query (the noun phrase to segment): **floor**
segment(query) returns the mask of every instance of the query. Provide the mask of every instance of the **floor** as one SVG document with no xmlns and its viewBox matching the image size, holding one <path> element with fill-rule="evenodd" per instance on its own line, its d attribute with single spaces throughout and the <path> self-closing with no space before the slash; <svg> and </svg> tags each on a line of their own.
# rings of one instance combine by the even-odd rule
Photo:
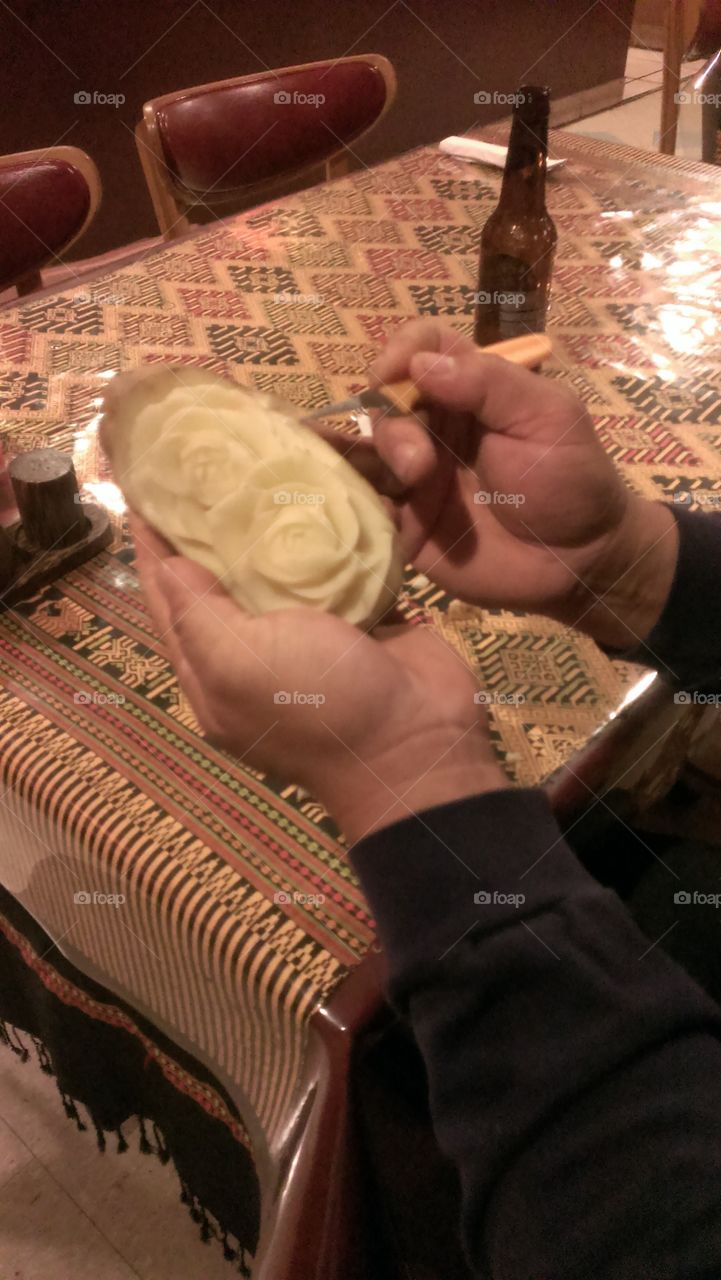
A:
<svg viewBox="0 0 721 1280">
<path fill-rule="evenodd" d="M 92 1131 L 80 1133 L 64 1115 L 53 1079 L 43 1075 L 33 1060 L 23 1066 L 7 1049 L 0 1045 L 0 1277 L 4 1280 L 228 1280 L 234 1274 L 217 1244 L 204 1245 L 184 1206 L 179 1203 L 179 1187 L 173 1167 L 139 1153 L 135 1134 L 127 1132 L 129 1150 L 121 1156 L 99 1154 Z M 573 131 L 656 151 L 660 118 L 661 53 L 633 48 L 629 53 L 623 103 L 570 126 Z M 681 108 L 677 155 L 698 159 L 701 154 L 700 106 L 690 105 Z M 691 74 L 700 64 L 687 64 L 684 73 Z"/>
<path fill-rule="evenodd" d="M 179 1202 L 179 1184 L 172 1163 L 164 1166 L 153 1156 L 139 1154 L 137 1130 L 127 1125 L 124 1131 L 130 1149 L 121 1155 L 98 1152 L 93 1129 L 80 1133 L 63 1111 L 54 1079 L 43 1074 L 33 1057 L 24 1065 L 6 1046 L 0 1044 L 0 1277 L 4 1280 L 229 1280 L 238 1274 L 223 1257 L 221 1246 L 215 1242 L 203 1244 L 186 1208 Z"/>
<path fill-rule="evenodd" d="M 625 73 L 625 84 L 623 98 L 627 100 L 660 88 L 662 81 L 663 56 L 660 50 L 630 47 L 628 51 Z M 682 64 L 681 79 L 698 73 L 706 59 L 695 60 Z"/>
<path fill-rule="evenodd" d="M 660 51 L 631 48 L 628 54 L 623 102 L 617 106 L 568 125 L 569 131 L 588 135 L 617 143 L 626 143 L 642 149 L 658 150 L 660 130 L 661 102 L 662 55 Z M 676 154 L 682 158 L 701 160 L 701 105 L 697 103 L 681 104 L 677 139 Z M 702 60 L 683 64 L 682 80 L 697 73 L 704 64 Z"/>
</svg>

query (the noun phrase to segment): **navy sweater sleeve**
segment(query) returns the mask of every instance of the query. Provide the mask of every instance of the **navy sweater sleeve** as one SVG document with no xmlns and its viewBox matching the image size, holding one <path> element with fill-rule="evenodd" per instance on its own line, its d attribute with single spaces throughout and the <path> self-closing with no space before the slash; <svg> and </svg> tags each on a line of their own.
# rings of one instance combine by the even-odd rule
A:
<svg viewBox="0 0 721 1280">
<path fill-rule="evenodd" d="M 440 1146 L 458 1167 L 462 1187 L 464 1244 L 475 1274 L 488 1280 L 706 1280 L 721 1277 L 721 1016 L 700 989 L 636 928 L 619 899 L 586 873 L 565 843 L 541 790 L 494 792 L 426 811 L 364 839 L 353 851 L 353 860 L 373 910 L 388 961 L 390 997 L 410 1023 L 426 1064 L 434 1126 Z M 679 684 L 721 688 L 721 521 L 680 513 L 680 561 L 666 609 L 639 659 L 676 668 Z"/>
<path fill-rule="evenodd" d="M 674 506 L 673 510 L 679 529 L 679 555 L 670 594 L 662 616 L 644 644 L 622 656 L 659 669 L 666 679 L 673 680 L 679 687 L 716 692 L 721 686 L 721 514 L 701 515 Z"/>
</svg>

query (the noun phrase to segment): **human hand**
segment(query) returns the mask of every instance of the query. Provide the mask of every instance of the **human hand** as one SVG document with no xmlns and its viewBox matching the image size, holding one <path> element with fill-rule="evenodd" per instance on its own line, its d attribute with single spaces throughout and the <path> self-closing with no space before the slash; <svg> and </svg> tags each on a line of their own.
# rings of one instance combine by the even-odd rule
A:
<svg viewBox="0 0 721 1280">
<path fill-rule="evenodd" d="M 437 804 L 508 785 L 490 746 L 484 709 L 473 701 L 477 683 L 456 654 L 427 627 L 381 626 L 368 636 L 337 617 L 309 609 L 280 610 L 257 617 L 244 613 L 206 569 L 178 554 L 137 516 L 132 517 L 138 568 L 146 600 L 179 679 L 208 738 L 253 767 L 302 783 L 327 806 L 351 842 L 373 830 Z"/>
<path fill-rule="evenodd" d="M 375 425 L 375 442 L 380 458 L 406 486 L 394 503 L 406 558 L 455 596 L 486 606 L 529 609 L 582 628 L 600 642 L 626 648 L 645 638 L 657 620 L 669 592 L 678 553 L 677 526 L 669 507 L 640 499 L 626 487 L 600 443 L 584 406 L 563 387 L 494 356 L 484 356 L 471 340 L 436 320 L 411 321 L 394 335 L 371 366 L 371 385 L 411 377 L 424 393 L 428 430 L 419 418 L 383 418 Z"/>
</svg>

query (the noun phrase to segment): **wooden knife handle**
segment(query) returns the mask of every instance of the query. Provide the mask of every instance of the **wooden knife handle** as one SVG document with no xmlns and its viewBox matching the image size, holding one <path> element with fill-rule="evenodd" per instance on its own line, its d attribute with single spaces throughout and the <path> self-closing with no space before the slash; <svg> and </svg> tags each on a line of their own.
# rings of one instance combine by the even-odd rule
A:
<svg viewBox="0 0 721 1280">
<path fill-rule="evenodd" d="M 552 348 L 550 340 L 545 333 L 532 333 L 503 341 L 478 349 L 484 354 L 498 355 L 511 362 L 529 368 L 534 368 L 550 355 Z M 400 414 L 411 414 L 423 393 L 412 380 L 401 380 L 380 386 L 379 390 L 391 400 Z"/>
<path fill-rule="evenodd" d="M 491 354 L 500 356 L 511 362 L 529 368 L 534 368 L 551 354 L 552 346 L 549 337 L 544 333 L 530 333 L 514 338 L 504 340 L 478 349 L 484 354 Z"/>
</svg>

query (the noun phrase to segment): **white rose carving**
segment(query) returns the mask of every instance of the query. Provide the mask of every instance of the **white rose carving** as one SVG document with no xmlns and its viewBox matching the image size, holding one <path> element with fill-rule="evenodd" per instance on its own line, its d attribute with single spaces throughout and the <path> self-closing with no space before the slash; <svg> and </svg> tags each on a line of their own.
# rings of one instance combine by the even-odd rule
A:
<svg viewBox="0 0 721 1280">
<path fill-rule="evenodd" d="M 392 605 L 400 588 L 401 568 L 393 525 L 375 491 L 332 447 L 298 422 L 295 414 L 270 398 L 194 371 L 160 369 L 122 385 L 122 378 L 115 379 L 106 400 L 103 440 L 112 459 L 115 478 L 130 504 L 180 551 L 203 564 L 218 577 L 241 606 L 254 613 L 293 606 L 310 606 L 332 612 L 359 626 L 371 627 Z"/>
</svg>

